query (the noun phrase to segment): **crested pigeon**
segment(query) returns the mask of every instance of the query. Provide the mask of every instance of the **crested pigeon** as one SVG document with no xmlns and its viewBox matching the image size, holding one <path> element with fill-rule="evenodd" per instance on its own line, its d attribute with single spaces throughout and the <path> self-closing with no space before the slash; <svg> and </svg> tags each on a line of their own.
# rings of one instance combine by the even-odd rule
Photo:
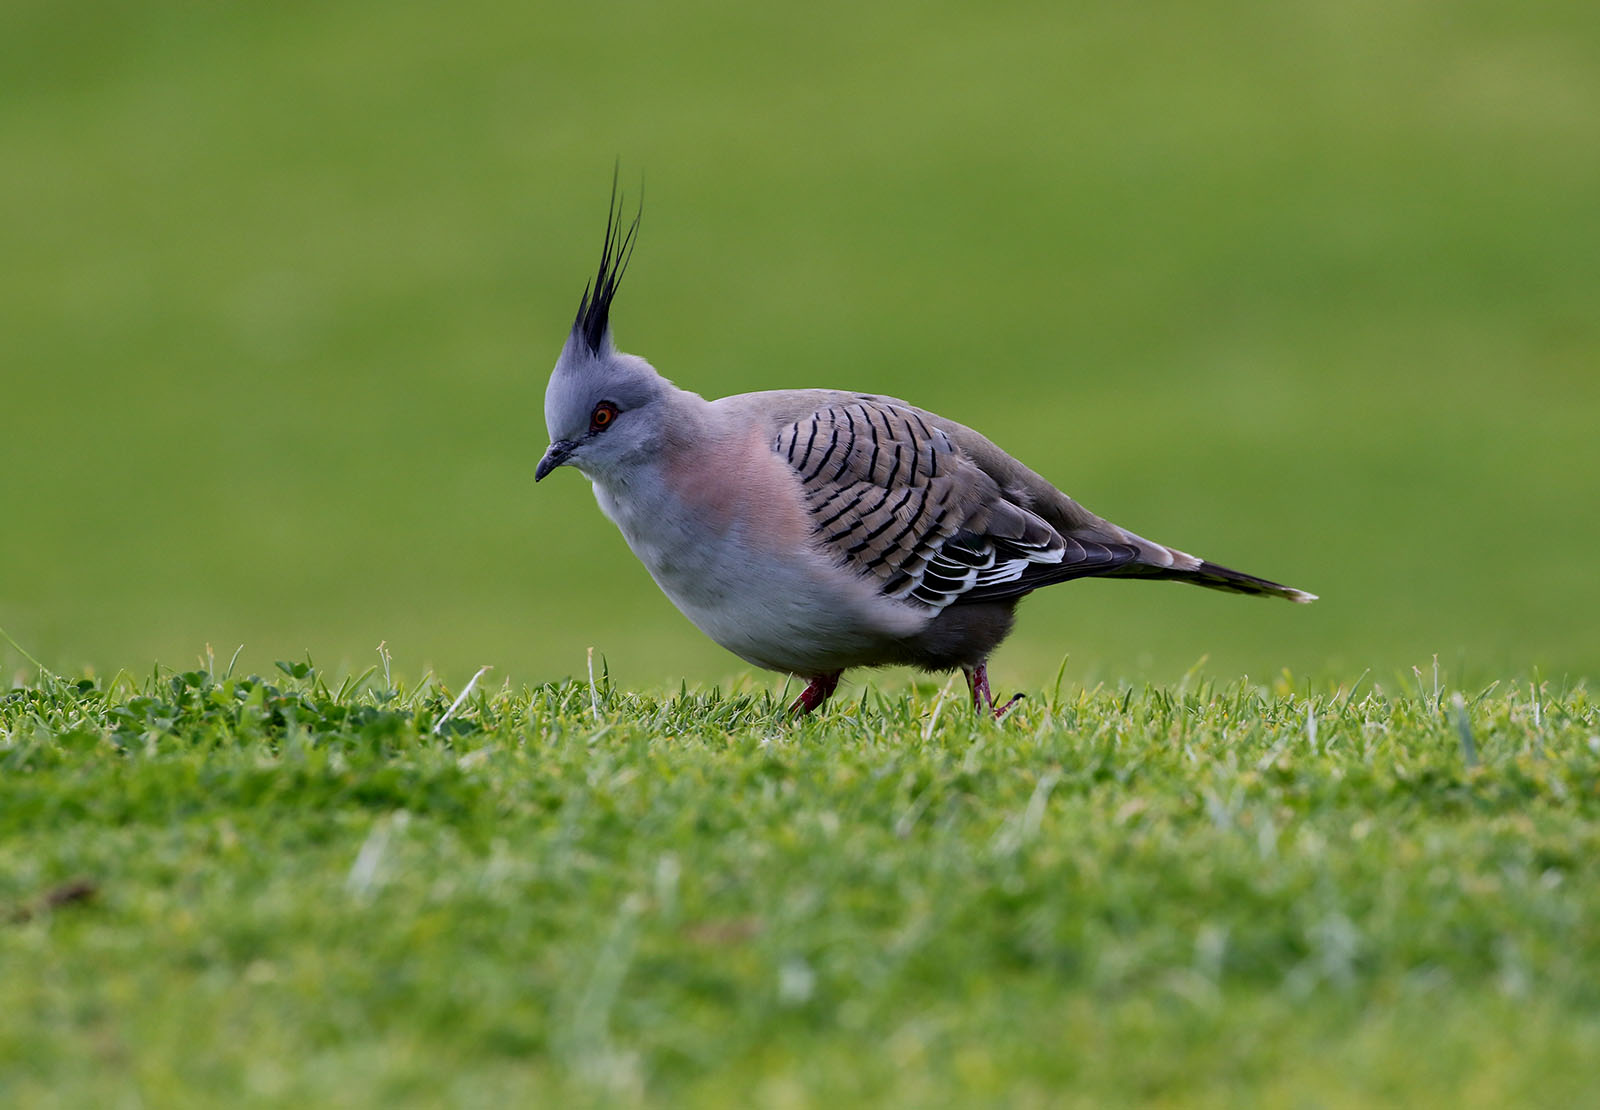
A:
<svg viewBox="0 0 1600 1110">
<path fill-rule="evenodd" d="M 548 383 L 544 408 L 551 444 L 535 469 L 536 482 L 566 464 L 590 479 L 598 503 L 669 600 L 711 639 L 754 666 L 795 675 L 809 682 L 789 710 L 804 715 L 825 703 L 848 668 L 901 664 L 933 671 L 963 670 L 976 708 L 1001 717 L 1021 695 L 995 706 L 985 662 L 1011 629 L 1018 600 L 1039 587 L 1090 576 L 1176 580 L 1224 591 L 1310 602 L 1315 595 L 1209 562 L 1134 534 L 1095 515 L 974 430 L 892 397 L 820 388 L 755 392 L 709 400 L 676 387 L 642 358 L 617 351 L 608 314 L 634 245 L 640 218 L 625 227 L 614 186 L 600 261 Z"/>
</svg>

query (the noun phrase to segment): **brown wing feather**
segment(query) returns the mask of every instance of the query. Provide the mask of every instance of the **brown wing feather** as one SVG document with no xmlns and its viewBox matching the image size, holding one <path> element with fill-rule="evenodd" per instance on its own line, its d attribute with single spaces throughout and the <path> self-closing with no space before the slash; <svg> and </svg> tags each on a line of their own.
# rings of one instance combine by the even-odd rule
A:
<svg viewBox="0 0 1600 1110">
<path fill-rule="evenodd" d="M 1017 588 L 1035 569 L 1058 568 L 1069 545 L 1058 532 L 1036 514 L 1006 498 L 998 484 L 970 460 L 945 431 L 931 424 L 916 410 L 867 396 L 826 404 L 779 430 L 773 447 L 799 473 L 819 544 L 847 567 L 875 579 L 880 592 L 936 612 L 955 601 L 1028 592 Z M 1104 552 L 1091 562 L 1104 563 Z"/>
<path fill-rule="evenodd" d="M 800 470 L 814 519 L 829 530 L 818 537 L 845 564 L 877 577 L 882 592 L 937 611 L 950 604 L 1015 598 L 1049 584 L 1096 575 L 1168 578 L 1241 593 L 1263 593 L 1308 602 L 1314 595 L 1227 569 L 1137 535 L 1094 514 L 974 430 L 892 397 L 813 390 L 758 395 L 782 399 L 777 420 L 798 419 L 781 427 L 774 448 Z"/>
</svg>

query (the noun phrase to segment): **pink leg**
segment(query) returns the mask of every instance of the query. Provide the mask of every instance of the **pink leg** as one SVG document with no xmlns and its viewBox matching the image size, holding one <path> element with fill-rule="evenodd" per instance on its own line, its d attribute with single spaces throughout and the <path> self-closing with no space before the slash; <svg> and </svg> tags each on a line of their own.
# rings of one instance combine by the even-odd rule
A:
<svg viewBox="0 0 1600 1110">
<path fill-rule="evenodd" d="M 971 691 L 974 710 L 986 709 L 993 714 L 995 720 L 1000 720 L 1025 695 L 1018 693 L 997 709 L 994 704 L 987 676 L 986 663 L 980 663 L 975 668 L 963 669 Z"/>
<path fill-rule="evenodd" d="M 803 716 L 821 706 L 835 692 L 843 671 L 839 671 L 811 678 L 807 687 L 789 707 L 790 715 Z"/>
</svg>

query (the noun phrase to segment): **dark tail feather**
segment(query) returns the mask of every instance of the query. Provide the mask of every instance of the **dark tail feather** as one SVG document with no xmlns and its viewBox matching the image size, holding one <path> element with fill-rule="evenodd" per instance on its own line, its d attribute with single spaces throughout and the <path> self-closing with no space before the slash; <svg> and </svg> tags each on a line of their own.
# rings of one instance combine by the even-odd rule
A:
<svg viewBox="0 0 1600 1110">
<path fill-rule="evenodd" d="M 1193 569 L 1167 568 L 1151 576 L 1185 582 L 1213 589 L 1249 595 L 1278 597 L 1298 603 L 1308 603 L 1317 599 L 1317 595 L 1201 560 Z"/>
</svg>

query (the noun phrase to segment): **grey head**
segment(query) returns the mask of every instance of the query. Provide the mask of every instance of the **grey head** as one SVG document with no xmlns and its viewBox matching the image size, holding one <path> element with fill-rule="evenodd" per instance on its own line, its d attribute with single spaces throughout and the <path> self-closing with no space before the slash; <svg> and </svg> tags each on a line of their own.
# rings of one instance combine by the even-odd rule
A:
<svg viewBox="0 0 1600 1110">
<path fill-rule="evenodd" d="M 561 465 L 572 465 L 592 479 L 601 479 L 656 451 L 665 429 L 664 403 L 675 388 L 642 358 L 616 351 L 610 327 L 609 310 L 633 248 L 643 208 L 625 228 L 615 181 L 597 277 L 584 291 L 572 329 L 552 372 L 545 395 L 545 416 L 551 444 L 535 470 L 536 482 Z"/>
</svg>

